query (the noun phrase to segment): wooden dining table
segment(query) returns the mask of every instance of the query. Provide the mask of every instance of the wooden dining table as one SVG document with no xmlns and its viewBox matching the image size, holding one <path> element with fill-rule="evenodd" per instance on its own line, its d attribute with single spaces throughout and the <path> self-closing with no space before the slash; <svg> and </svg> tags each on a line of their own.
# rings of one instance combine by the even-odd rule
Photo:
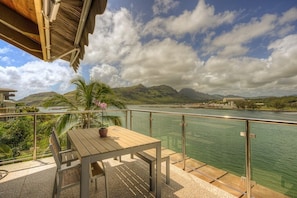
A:
<svg viewBox="0 0 297 198">
<path fill-rule="evenodd" d="M 154 148 L 156 151 L 156 166 L 155 181 L 155 194 L 157 198 L 161 197 L 161 141 L 157 139 L 136 132 L 119 126 L 109 126 L 108 129 L 108 133 L 107 137 L 101 138 L 98 132 L 99 128 L 77 129 L 68 131 L 68 147 L 76 150 L 79 155 L 81 162 L 81 172 L 80 195 L 81 198 L 85 198 L 89 197 L 89 173 L 90 163 L 123 155 L 128 154 L 134 153 L 145 150 Z"/>
</svg>

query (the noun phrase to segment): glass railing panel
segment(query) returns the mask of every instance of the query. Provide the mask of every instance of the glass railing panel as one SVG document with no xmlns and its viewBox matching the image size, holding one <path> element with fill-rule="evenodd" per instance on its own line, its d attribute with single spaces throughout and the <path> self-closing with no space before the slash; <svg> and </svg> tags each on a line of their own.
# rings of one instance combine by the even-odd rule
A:
<svg viewBox="0 0 297 198">
<path fill-rule="evenodd" d="M 120 123 L 116 123 L 116 124 L 121 126 L 125 128 L 128 128 L 129 120 L 130 119 L 125 117 L 129 114 L 126 114 L 126 111 L 116 110 L 112 110 L 114 111 L 107 111 L 107 115 L 109 116 L 113 116 L 111 117 L 116 118 L 118 117 L 120 121 Z"/>
<path fill-rule="evenodd" d="M 297 171 L 297 154 L 296 156 L 297 146 L 296 142 L 297 136 L 297 126 L 291 125 L 280 124 L 262 123 L 251 123 L 251 132 L 256 134 L 256 138 L 251 140 L 251 147 L 252 149 L 251 154 L 252 180 L 256 181 L 256 183 L 277 191 L 290 197 L 296 197 L 297 193 L 297 179 L 296 175 Z"/>
<path fill-rule="evenodd" d="M 185 120 L 186 120 L 186 152 L 187 156 L 207 164 L 234 174 L 238 176 L 245 176 L 245 149 L 244 138 L 240 137 L 240 132 L 245 130 L 245 121 L 224 119 L 209 118 L 193 117 L 187 116 Z"/>
<path fill-rule="evenodd" d="M 34 121 L 32 116 L 28 115 L 28 116 L 11 117 L 4 122 L 0 122 L 0 132 L 1 136 L 0 145 L 0 162 L 4 163 L 7 161 L 15 161 L 25 159 L 32 159 L 32 150 L 34 147 L 33 125 Z"/>
<path fill-rule="evenodd" d="M 54 115 L 48 114 L 49 115 L 43 114 L 45 115 L 37 115 L 36 118 L 36 152 L 37 158 L 41 158 L 45 156 L 47 156 L 51 154 L 51 152 L 49 148 L 49 137 L 58 118 L 58 115 Z M 33 153 L 34 145 L 31 148 L 31 153 Z M 32 137 L 34 133 L 34 130 L 32 130 Z M 31 141 L 33 141 L 32 144 L 34 144 L 34 140 Z"/>
<path fill-rule="evenodd" d="M 169 114 L 153 113 L 152 130 L 152 136 L 161 140 L 162 147 L 164 147 L 180 153 L 182 152 L 182 128 L 181 126 L 182 118 L 181 114 L 177 114 L 173 115 L 174 114 Z"/>
<path fill-rule="evenodd" d="M 132 130 L 133 130 L 142 134 L 150 136 L 150 113 L 148 112 L 141 112 L 133 111 L 132 114 Z"/>
</svg>

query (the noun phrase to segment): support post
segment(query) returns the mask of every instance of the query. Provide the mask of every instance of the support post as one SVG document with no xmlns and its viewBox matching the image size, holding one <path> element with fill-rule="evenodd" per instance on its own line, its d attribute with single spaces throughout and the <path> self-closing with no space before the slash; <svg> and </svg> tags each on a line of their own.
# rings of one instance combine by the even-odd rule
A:
<svg viewBox="0 0 297 198">
<path fill-rule="evenodd" d="M 150 122 L 149 125 L 149 134 L 151 138 L 152 136 L 152 112 L 150 112 L 150 116 L 149 121 Z"/>
<path fill-rule="evenodd" d="M 185 115 L 182 115 L 182 148 L 183 164 L 183 170 L 185 170 L 186 166 L 186 135 L 185 130 L 186 132 L 185 127 L 186 126 L 185 119 Z"/>
<path fill-rule="evenodd" d="M 33 160 L 36 160 L 37 158 L 37 126 L 36 124 L 37 120 L 37 116 L 38 115 L 34 114 L 34 143 L 33 156 Z"/>
<path fill-rule="evenodd" d="M 251 138 L 255 138 L 256 137 L 255 134 L 250 133 L 250 124 L 249 120 L 246 120 L 246 131 L 239 134 L 244 137 L 245 137 L 245 151 L 246 165 L 245 163 L 246 169 L 246 184 L 247 198 L 251 198 Z"/>
</svg>

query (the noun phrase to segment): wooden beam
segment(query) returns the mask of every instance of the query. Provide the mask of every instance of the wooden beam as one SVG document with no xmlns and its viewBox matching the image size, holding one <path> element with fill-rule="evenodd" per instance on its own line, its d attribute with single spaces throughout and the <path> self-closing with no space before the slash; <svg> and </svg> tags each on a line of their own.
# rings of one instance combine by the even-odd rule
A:
<svg viewBox="0 0 297 198">
<path fill-rule="evenodd" d="M 13 45 L 41 59 L 42 59 L 42 53 L 41 48 L 39 43 L 37 43 L 24 35 L 13 29 L 11 29 L 5 25 L 4 25 L 0 23 L 0 38 Z"/>
<path fill-rule="evenodd" d="M 17 13 L 9 8 L 2 4 L 0 4 L 0 23 L 1 23 L 14 30 L 38 42 L 40 42 L 39 35 L 38 27 L 37 24 L 33 23 L 33 22 Z"/>
<path fill-rule="evenodd" d="M 41 0 L 34 0 L 35 9 L 37 21 L 39 33 L 40 38 L 40 42 L 42 51 L 43 60 L 47 61 L 49 59 L 47 58 L 46 45 L 45 29 L 44 18 L 42 12 L 42 4 Z"/>
</svg>

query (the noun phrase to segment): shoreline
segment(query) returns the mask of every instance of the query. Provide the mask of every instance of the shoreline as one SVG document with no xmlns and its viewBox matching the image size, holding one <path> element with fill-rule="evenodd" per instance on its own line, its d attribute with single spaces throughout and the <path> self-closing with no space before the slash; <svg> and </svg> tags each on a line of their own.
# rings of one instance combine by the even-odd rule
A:
<svg viewBox="0 0 297 198">
<path fill-rule="evenodd" d="M 284 112 L 293 113 L 297 113 L 297 108 L 296 110 L 294 109 L 290 110 L 286 109 L 282 110 L 276 109 L 245 109 L 231 108 L 215 107 L 203 106 L 200 104 L 142 104 L 137 106 L 148 107 L 161 108 L 165 107 L 170 108 L 184 108 L 201 109 L 206 109 L 223 110 L 227 110 L 244 111 L 257 111 L 274 112 Z"/>
</svg>

